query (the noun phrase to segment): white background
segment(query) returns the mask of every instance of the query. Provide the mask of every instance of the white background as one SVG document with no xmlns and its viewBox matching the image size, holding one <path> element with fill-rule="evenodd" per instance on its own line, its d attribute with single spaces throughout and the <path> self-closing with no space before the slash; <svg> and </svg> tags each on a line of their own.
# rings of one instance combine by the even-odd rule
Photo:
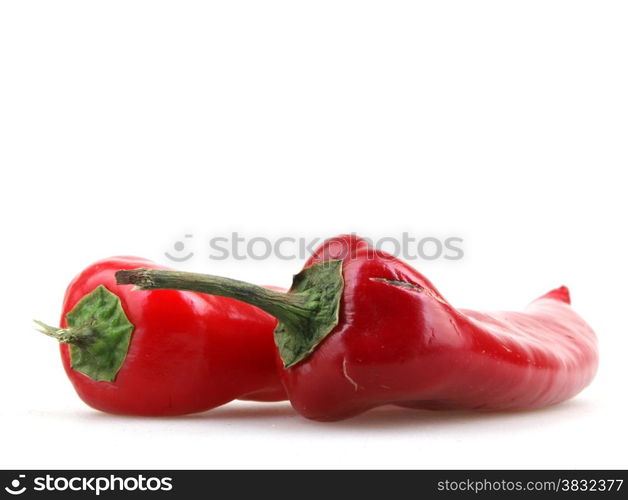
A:
<svg viewBox="0 0 628 500">
<path fill-rule="evenodd" d="M 2 222 L 0 466 L 13 468 L 86 467 L 147 468 L 266 467 L 591 468 L 628 467 L 625 426 L 628 335 L 626 324 L 626 181 L 628 122 L 628 6 L 622 1 L 315 1 L 178 1 L 40 2 L 4 1 L 0 7 L 0 203 Z M 386 407 L 335 425 L 310 422 L 295 415 L 287 404 L 232 404 L 205 414 L 169 419 L 122 418 L 98 413 L 83 405 L 64 376 L 55 343 L 32 330 L 31 318 L 57 321 L 65 288 L 72 276 L 91 262 L 110 255 L 134 253 L 167 264 L 164 253 L 187 232 L 197 254 L 181 268 L 286 286 L 303 261 L 212 261 L 207 258 L 207 238 L 236 230 L 248 236 L 327 236 L 354 231 L 367 236 L 410 234 L 464 237 L 464 260 L 414 262 L 455 305 L 483 309 L 520 308 L 533 298 L 563 283 L 571 288 L 574 308 L 597 330 L 602 360 L 596 381 L 573 401 L 542 411 L 502 414 L 430 413 Z"/>
</svg>

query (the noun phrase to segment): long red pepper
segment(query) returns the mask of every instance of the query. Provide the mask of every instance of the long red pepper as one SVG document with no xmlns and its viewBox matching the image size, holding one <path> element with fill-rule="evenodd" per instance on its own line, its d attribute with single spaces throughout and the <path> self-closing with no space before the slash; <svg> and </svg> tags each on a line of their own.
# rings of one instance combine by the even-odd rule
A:
<svg viewBox="0 0 628 500">
<path fill-rule="evenodd" d="M 571 308 L 568 290 L 563 286 L 535 300 L 522 312 L 485 313 L 454 308 L 422 274 L 392 256 L 372 249 L 365 241 L 354 236 L 343 236 L 326 241 L 314 254 L 295 278 L 290 294 L 272 293 L 253 285 L 222 278 L 184 273 L 139 270 L 118 272 L 118 283 L 133 283 L 144 289 L 166 288 L 185 289 L 232 297 L 260 307 L 280 320 L 274 335 L 283 364 L 282 379 L 294 408 L 305 417 L 323 421 L 347 418 L 377 406 L 389 404 L 428 409 L 517 409 L 541 407 L 558 403 L 574 396 L 590 383 L 596 372 L 598 358 L 595 333 Z"/>
<path fill-rule="evenodd" d="M 189 292 L 166 290 L 139 292 L 116 284 L 114 274 L 116 270 L 142 267 L 161 270 L 152 262 L 134 257 L 118 257 L 104 260 L 89 266 L 74 279 L 67 289 L 64 301 L 60 329 L 39 323 L 43 332 L 59 340 L 63 365 L 79 396 L 90 406 L 111 413 L 153 416 L 186 414 L 210 409 L 237 398 L 264 401 L 286 399 L 275 365 L 275 349 L 272 333 L 277 320 L 257 308 L 231 299 Z"/>
</svg>

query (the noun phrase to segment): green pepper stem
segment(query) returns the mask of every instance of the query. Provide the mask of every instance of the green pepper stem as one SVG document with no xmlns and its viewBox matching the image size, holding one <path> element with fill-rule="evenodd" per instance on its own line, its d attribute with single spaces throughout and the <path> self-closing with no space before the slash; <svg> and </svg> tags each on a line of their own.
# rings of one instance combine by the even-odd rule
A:
<svg viewBox="0 0 628 500">
<path fill-rule="evenodd" d="M 123 270 L 116 272 L 116 280 L 118 285 L 132 284 L 141 290 L 170 289 L 195 292 L 232 298 L 255 306 L 265 311 L 281 321 L 287 323 L 293 323 L 311 315 L 311 309 L 308 305 L 308 297 L 304 294 L 278 292 L 253 284 L 229 278 L 203 274 L 175 271 L 140 268 L 132 270 Z"/>
<path fill-rule="evenodd" d="M 51 326 L 37 320 L 33 320 L 39 327 L 37 331 L 55 339 L 61 343 L 80 345 L 85 343 L 92 331 L 91 327 L 84 327 L 74 328 L 70 327 L 66 328 L 59 328 Z"/>
<path fill-rule="evenodd" d="M 175 271 L 142 268 L 131 270 L 123 270 L 116 272 L 117 285 L 132 284 L 142 290 L 171 289 L 195 292 L 232 298 L 260 308 L 279 320 L 275 333 L 275 340 L 285 367 L 289 367 L 306 358 L 316 347 L 338 324 L 340 303 L 343 288 L 342 261 L 327 261 L 314 264 L 295 276 L 290 293 L 282 293 L 259 286 L 233 279 L 208 275 Z"/>
</svg>

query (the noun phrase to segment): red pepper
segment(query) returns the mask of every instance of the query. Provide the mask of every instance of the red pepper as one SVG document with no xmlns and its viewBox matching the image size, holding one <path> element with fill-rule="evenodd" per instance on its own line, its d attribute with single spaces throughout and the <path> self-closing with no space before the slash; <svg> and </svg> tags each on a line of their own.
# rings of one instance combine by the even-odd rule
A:
<svg viewBox="0 0 628 500">
<path fill-rule="evenodd" d="M 203 411 L 223 404 L 237 398 L 265 401 L 286 399 L 275 365 L 276 352 L 272 333 L 277 320 L 257 308 L 231 299 L 195 293 L 166 290 L 141 292 L 117 285 L 114 274 L 116 270 L 142 267 L 160 270 L 153 262 L 134 257 L 117 257 L 98 262 L 87 268 L 73 280 L 66 291 L 60 329 L 41 324 L 43 332 L 61 341 L 61 355 L 65 370 L 80 397 L 91 407 L 110 413 L 155 416 L 184 414 Z"/>
<path fill-rule="evenodd" d="M 323 243 L 295 278 L 290 294 L 269 293 L 235 281 L 212 277 L 186 279 L 180 272 L 174 281 L 166 274 L 141 271 L 125 273 L 125 281 L 137 283 L 141 288 L 188 288 L 203 292 L 232 296 L 258 306 L 280 319 L 275 335 L 284 368 L 282 378 L 293 407 L 305 417 L 325 421 L 347 418 L 381 405 L 394 404 L 412 408 L 493 410 L 537 408 L 558 403 L 574 396 L 590 383 L 596 372 L 598 358 L 595 333 L 572 309 L 567 288 L 561 287 L 535 300 L 522 312 L 484 313 L 454 308 L 422 274 L 392 256 L 372 249 L 365 241 L 353 236 L 342 236 Z"/>
</svg>

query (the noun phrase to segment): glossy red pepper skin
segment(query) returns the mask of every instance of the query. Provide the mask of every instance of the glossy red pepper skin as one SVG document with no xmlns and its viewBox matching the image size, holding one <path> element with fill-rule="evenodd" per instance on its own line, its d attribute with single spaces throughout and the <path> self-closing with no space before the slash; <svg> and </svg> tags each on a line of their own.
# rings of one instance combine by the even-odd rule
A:
<svg viewBox="0 0 628 500">
<path fill-rule="evenodd" d="M 130 287 L 117 285 L 114 275 L 117 270 L 137 268 L 164 269 L 150 261 L 134 257 L 115 257 L 98 262 L 88 267 L 73 280 L 66 291 L 61 322 L 62 328 L 67 326 L 65 317 L 83 297 L 100 285 L 117 295 L 128 318 L 134 327 L 127 355 L 122 366 L 113 382 L 97 381 L 71 368 L 69 346 L 65 343 L 60 346 L 64 369 L 81 399 L 93 408 L 110 413 L 133 415 L 156 416 L 178 415 L 204 411 L 237 399 L 248 399 L 260 401 L 274 401 L 286 399 L 274 362 L 275 350 L 273 335 L 276 319 L 252 306 L 228 298 L 172 290 L 135 291 Z"/>
<path fill-rule="evenodd" d="M 390 404 L 423 409 L 471 409 L 494 410 L 534 408 L 555 404 L 572 397 L 590 383 L 596 372 L 598 356 L 594 331 L 571 309 L 567 288 L 559 288 L 532 302 L 524 312 L 485 313 L 453 308 L 427 279 L 408 265 L 384 253 L 374 251 L 365 241 L 353 236 L 343 236 L 325 242 L 308 261 L 306 267 L 320 261 L 342 259 L 344 284 L 338 324 L 307 358 L 282 372 L 282 379 L 294 408 L 304 417 L 322 421 L 331 421 L 351 417 L 374 407 Z"/>
</svg>

